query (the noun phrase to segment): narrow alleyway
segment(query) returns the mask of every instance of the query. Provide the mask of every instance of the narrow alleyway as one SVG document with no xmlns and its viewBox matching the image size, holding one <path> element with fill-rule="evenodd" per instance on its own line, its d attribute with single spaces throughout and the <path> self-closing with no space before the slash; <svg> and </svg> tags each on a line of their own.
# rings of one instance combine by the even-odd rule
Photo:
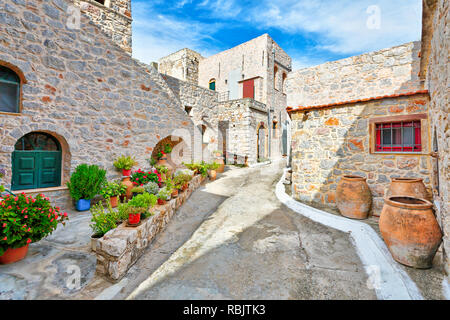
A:
<svg viewBox="0 0 450 320">
<path fill-rule="evenodd" d="M 156 242 L 153 247 L 133 268 L 117 292 L 103 294 L 100 298 L 113 298 L 107 294 L 114 293 L 114 299 L 314 299 L 376 299 L 375 291 L 367 286 L 368 278 L 348 234 L 323 226 L 299 215 L 280 203 L 274 193 L 274 188 L 282 173 L 283 164 L 279 163 L 259 168 L 231 169 L 220 179 L 207 185 L 192 200 L 202 198 L 206 205 L 204 214 L 197 212 L 197 216 L 210 215 L 181 247 L 172 254 L 168 260 L 154 270 L 150 266 L 158 265 L 158 243 L 167 245 L 175 239 L 169 240 L 171 230 L 167 230 Z M 176 218 L 168 228 L 182 228 L 183 222 Z M 177 213 L 178 217 L 185 215 L 184 210 L 190 210 L 189 203 Z M 219 206 L 212 212 L 207 213 L 213 201 Z M 187 217 L 187 229 L 190 229 L 191 218 Z"/>
</svg>

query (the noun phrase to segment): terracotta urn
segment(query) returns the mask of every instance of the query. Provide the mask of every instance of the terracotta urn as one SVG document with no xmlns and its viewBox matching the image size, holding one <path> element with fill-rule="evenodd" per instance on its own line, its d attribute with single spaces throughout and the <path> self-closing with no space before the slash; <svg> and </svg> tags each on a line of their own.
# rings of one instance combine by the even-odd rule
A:
<svg viewBox="0 0 450 320">
<path fill-rule="evenodd" d="M 219 157 L 218 159 L 217 157 L 216 163 L 220 164 L 219 165 L 218 169 L 215 171 L 218 173 L 223 173 L 225 168 L 225 163 L 223 157 Z"/>
<path fill-rule="evenodd" d="M 126 192 L 126 196 L 129 201 L 132 197 L 132 193 L 131 190 L 133 189 L 134 185 L 131 181 L 131 179 L 130 177 L 126 177 L 124 178 L 123 179 L 122 184 L 126 186 L 127 187 Z"/>
<path fill-rule="evenodd" d="M 372 203 L 372 194 L 366 182 L 366 178 L 358 176 L 344 176 L 338 184 L 336 194 L 336 200 L 338 209 L 343 216 L 353 219 L 366 219 L 369 215 Z"/>
<path fill-rule="evenodd" d="M 110 198 L 110 203 L 112 208 L 116 208 L 118 205 L 118 196 L 115 196 Z"/>
<path fill-rule="evenodd" d="M 179 193 L 178 189 L 173 189 L 172 193 L 171 194 L 172 199 L 173 198 L 177 198 Z"/>
<path fill-rule="evenodd" d="M 434 257 L 442 240 L 442 233 L 437 221 L 432 210 L 433 204 L 427 200 L 403 196 L 392 196 L 385 199 L 385 204 L 382 211 L 379 222 L 380 232 L 394 259 L 404 265 L 420 269 L 430 268 Z"/>
<path fill-rule="evenodd" d="M 164 166 L 168 168 L 168 171 L 166 175 L 164 176 L 169 177 L 170 177 L 173 175 L 175 166 L 173 164 L 170 158 L 170 155 L 165 154 L 165 155 L 158 160 L 157 165 L 160 166 Z"/>
<path fill-rule="evenodd" d="M 29 248 L 29 244 L 20 248 L 8 248 L 0 258 L 0 264 L 9 264 L 17 262 L 23 259 L 24 259 L 27 254 Z"/>
<path fill-rule="evenodd" d="M 386 197 L 395 196 L 408 196 L 414 198 L 425 199 L 430 201 L 431 198 L 423 182 L 423 179 L 405 178 L 393 178 Z"/>
<path fill-rule="evenodd" d="M 211 170 L 208 172 L 210 180 L 212 181 L 216 180 L 217 175 L 217 171 L 215 170 Z"/>
</svg>

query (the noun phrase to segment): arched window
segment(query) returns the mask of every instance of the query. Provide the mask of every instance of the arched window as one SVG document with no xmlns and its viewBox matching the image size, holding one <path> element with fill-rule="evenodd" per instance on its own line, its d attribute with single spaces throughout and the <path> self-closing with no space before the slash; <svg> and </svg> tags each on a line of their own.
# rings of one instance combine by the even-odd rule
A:
<svg viewBox="0 0 450 320">
<path fill-rule="evenodd" d="M 215 91 L 216 89 L 216 81 L 215 79 L 211 79 L 209 82 L 209 89 Z"/>
<path fill-rule="evenodd" d="M 57 187 L 61 185 L 62 149 L 58 140 L 49 134 L 41 132 L 34 132 L 26 135 L 19 139 L 15 145 L 15 150 L 12 155 L 12 169 L 13 173 L 12 182 L 12 190 L 22 190 L 42 188 Z"/>
<path fill-rule="evenodd" d="M 8 68 L 0 65 L 0 112 L 15 113 L 20 113 L 20 88 L 21 82 L 19 76 L 15 72 Z"/>
</svg>

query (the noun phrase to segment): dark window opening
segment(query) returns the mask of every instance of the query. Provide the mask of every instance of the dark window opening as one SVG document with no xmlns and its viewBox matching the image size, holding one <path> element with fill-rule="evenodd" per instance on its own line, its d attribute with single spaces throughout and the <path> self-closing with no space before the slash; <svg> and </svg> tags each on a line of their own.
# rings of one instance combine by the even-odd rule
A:
<svg viewBox="0 0 450 320">
<path fill-rule="evenodd" d="M 192 112 L 193 107 L 187 106 L 185 106 L 185 110 L 188 115 L 190 116 L 191 114 L 191 110 Z"/>
<path fill-rule="evenodd" d="M 421 135 L 421 121 L 410 121 L 412 122 L 407 122 L 385 123 L 376 125 L 376 143 L 375 150 L 378 152 L 422 152 Z"/>
<path fill-rule="evenodd" d="M 105 0 L 94 0 L 97 2 L 103 5 L 105 5 Z"/>
<path fill-rule="evenodd" d="M 20 113 L 20 78 L 15 72 L 10 69 L 0 65 L 0 112 L 16 113 Z"/>
</svg>

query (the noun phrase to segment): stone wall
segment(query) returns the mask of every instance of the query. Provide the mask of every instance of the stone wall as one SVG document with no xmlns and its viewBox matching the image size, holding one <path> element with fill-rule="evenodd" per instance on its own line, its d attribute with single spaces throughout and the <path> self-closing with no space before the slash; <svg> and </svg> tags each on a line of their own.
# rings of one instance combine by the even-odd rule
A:
<svg viewBox="0 0 450 320">
<path fill-rule="evenodd" d="M 104 276 L 113 281 L 117 281 L 125 276 L 130 267 L 142 256 L 148 245 L 150 245 L 155 236 L 162 231 L 172 218 L 178 209 L 202 183 L 206 179 L 197 174 L 191 181 L 187 190 L 180 193 L 178 197 L 169 201 L 166 205 L 158 205 L 153 208 L 154 212 L 153 216 L 146 219 L 137 227 L 127 227 L 127 223 L 125 222 L 117 228 L 108 232 L 106 235 L 97 241 L 95 248 L 97 259 L 97 265 L 96 269 L 97 273 Z"/>
<path fill-rule="evenodd" d="M 388 95 L 396 93 L 405 93 L 420 90 L 423 86 L 420 81 L 419 75 L 420 67 L 420 42 L 413 42 L 386 49 L 327 63 L 317 66 L 296 71 L 289 74 L 286 86 L 286 92 L 288 96 L 287 105 L 294 108 L 300 106 L 314 106 Z"/>
<path fill-rule="evenodd" d="M 427 116 L 428 97 L 427 93 L 403 97 L 377 100 L 334 107 L 295 112 L 291 113 L 292 121 L 292 145 L 293 195 L 296 199 L 320 208 L 336 208 L 336 202 L 335 191 L 340 178 L 345 175 L 358 175 L 366 177 L 373 196 L 373 213 L 379 216 L 384 203 L 383 199 L 392 179 L 398 177 L 414 177 L 423 178 L 427 187 L 431 190 L 431 182 L 430 137 L 429 123 L 427 119 L 421 119 L 422 131 L 422 150 L 419 154 L 383 153 L 375 153 L 373 147 L 373 135 L 369 131 L 374 129 L 371 120 L 386 121 L 386 117 L 416 114 Z M 394 117 L 389 121 L 395 121 Z"/>
<path fill-rule="evenodd" d="M 449 9 L 450 5 L 448 1 L 442 0 L 438 0 L 434 19 L 430 25 L 432 29 L 431 51 L 429 61 L 427 76 L 427 86 L 429 90 L 431 99 L 429 110 L 434 149 L 438 151 L 439 156 L 439 160 L 433 160 L 433 165 L 439 178 L 435 180 L 435 188 L 434 192 L 437 216 L 444 233 L 444 250 L 446 257 L 445 267 L 447 274 L 450 274 L 450 194 L 450 137 L 449 120 L 448 116 L 450 112 L 449 101 L 449 70 L 448 65 L 450 48 L 449 47 Z"/>
<path fill-rule="evenodd" d="M 2 0 L 0 16 L 0 64 L 11 64 L 22 71 L 28 83 L 22 85 L 22 113 L 15 115 L 0 113 L 0 163 L 8 171 L 3 181 L 10 187 L 12 173 L 11 157 L 16 141 L 29 132 L 44 131 L 55 135 L 68 148 L 62 152 L 69 168 L 63 172 L 63 182 L 67 181 L 71 172 L 81 163 L 96 164 L 107 169 L 109 178 L 116 178 L 120 175 L 113 166 L 113 161 L 121 154 L 133 154 L 141 167 L 147 166 L 147 161 L 158 141 L 173 134 L 174 130 L 182 130 L 193 135 L 194 124 L 165 82 L 154 68 L 146 69 L 115 44 L 103 31 L 86 16 L 82 15 L 80 31 L 69 29 L 66 24 L 68 17 L 67 9 L 71 2 L 60 0 L 30 2 L 11 0 Z"/>
<path fill-rule="evenodd" d="M 131 4 L 131 0 L 105 0 L 105 6 L 94 0 L 72 0 L 76 5 L 80 7 L 82 12 L 91 18 L 91 20 L 101 27 L 104 32 L 111 37 L 116 44 L 129 53 L 132 54 L 132 25 Z"/>
<path fill-rule="evenodd" d="M 190 83 L 196 85 L 198 84 L 199 72 L 199 65 L 200 61 L 204 59 L 200 54 L 192 50 L 186 48 L 181 50 L 170 55 L 160 59 L 158 66 L 158 71 L 161 73 Z"/>
</svg>

